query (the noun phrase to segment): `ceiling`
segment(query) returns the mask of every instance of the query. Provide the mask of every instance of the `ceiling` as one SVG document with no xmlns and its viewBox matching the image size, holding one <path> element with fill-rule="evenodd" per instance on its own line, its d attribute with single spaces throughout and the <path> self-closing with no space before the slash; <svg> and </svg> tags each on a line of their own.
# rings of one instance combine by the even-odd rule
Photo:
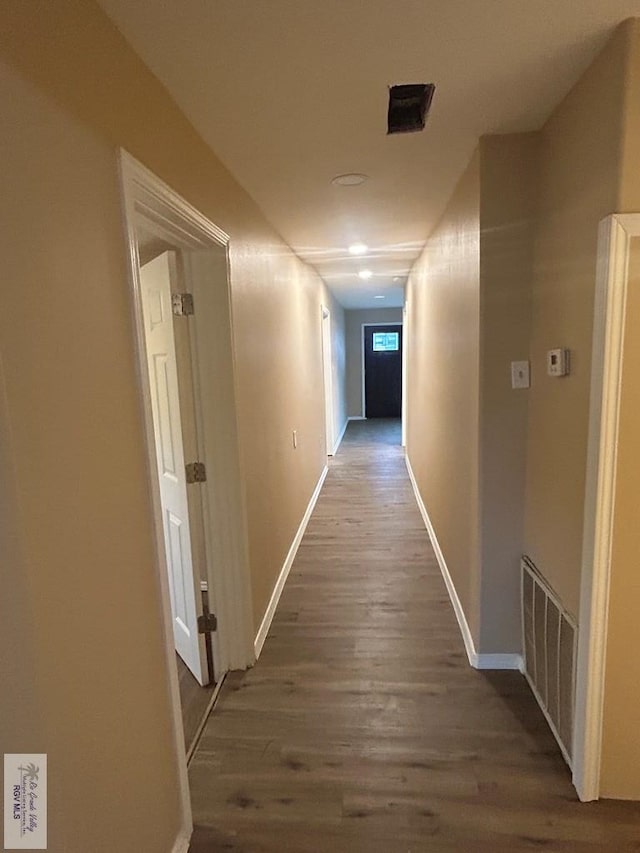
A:
<svg viewBox="0 0 640 853">
<path fill-rule="evenodd" d="M 619 21 L 640 12 L 639 0 L 442 0 L 99 0 L 101 5 L 206 140 L 297 254 L 314 266 L 346 308 L 401 306 L 403 285 L 411 265 L 437 221 L 481 134 L 536 130 L 585 69 Z M 435 82 L 437 89 L 425 131 L 386 136 L 386 107 L 390 84 Z M 332 177 L 352 171 L 370 176 L 362 186 L 332 186 Z M 358 240 L 370 247 L 364 258 L 352 258 L 346 248 Z M 364 267 L 374 273 L 367 282 L 356 275 Z"/>
</svg>

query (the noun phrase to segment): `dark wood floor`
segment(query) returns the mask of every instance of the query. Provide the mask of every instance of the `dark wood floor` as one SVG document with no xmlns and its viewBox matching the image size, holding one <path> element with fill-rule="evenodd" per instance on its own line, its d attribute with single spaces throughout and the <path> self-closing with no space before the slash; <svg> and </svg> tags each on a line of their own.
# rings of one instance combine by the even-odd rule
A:
<svg viewBox="0 0 640 853">
<path fill-rule="evenodd" d="M 185 746 L 185 753 L 190 752 L 215 688 L 214 684 L 204 687 L 200 685 L 176 652 L 176 663 L 178 671 L 178 675 Z"/>
<path fill-rule="evenodd" d="M 405 853 L 461 851 L 465 853 L 516 853 L 533 850 L 614 853 L 640 852 L 640 806 L 610 802 L 579 804 L 571 785 L 567 769 L 523 678 L 514 672 L 482 673 L 469 668 L 455 618 L 407 478 L 397 422 L 352 422 L 334 461 L 300 548 L 260 660 L 251 671 L 229 675 L 190 767 L 195 828 L 190 853 L 232 850 L 256 853 Z"/>
</svg>

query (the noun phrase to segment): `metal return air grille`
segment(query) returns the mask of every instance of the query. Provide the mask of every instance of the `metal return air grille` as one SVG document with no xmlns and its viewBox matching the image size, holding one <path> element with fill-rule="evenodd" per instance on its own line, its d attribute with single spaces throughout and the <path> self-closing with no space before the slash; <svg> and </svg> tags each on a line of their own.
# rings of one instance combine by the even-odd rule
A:
<svg viewBox="0 0 640 853">
<path fill-rule="evenodd" d="M 574 707 L 575 666 L 577 635 L 576 623 L 564 609 L 558 599 L 529 559 L 523 558 L 521 562 L 522 576 L 522 616 L 525 675 L 570 767 L 572 758 Z"/>
</svg>

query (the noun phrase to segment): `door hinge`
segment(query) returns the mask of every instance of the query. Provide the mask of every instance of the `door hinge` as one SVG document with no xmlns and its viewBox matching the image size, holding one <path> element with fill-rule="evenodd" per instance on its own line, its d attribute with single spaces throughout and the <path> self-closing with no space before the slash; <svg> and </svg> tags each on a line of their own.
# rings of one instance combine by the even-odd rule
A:
<svg viewBox="0 0 640 853">
<path fill-rule="evenodd" d="M 198 623 L 198 632 L 202 634 L 215 632 L 217 628 L 217 620 L 215 614 L 205 611 L 202 615 L 198 616 L 197 625 Z"/>
<path fill-rule="evenodd" d="M 193 294 L 184 292 L 186 293 L 172 293 L 172 311 L 175 316 L 189 316 L 194 314 L 194 305 Z"/>
<path fill-rule="evenodd" d="M 206 469 L 204 463 L 198 462 L 193 462 L 185 465 L 186 480 L 187 484 L 206 482 L 207 477 L 206 476 Z"/>
</svg>

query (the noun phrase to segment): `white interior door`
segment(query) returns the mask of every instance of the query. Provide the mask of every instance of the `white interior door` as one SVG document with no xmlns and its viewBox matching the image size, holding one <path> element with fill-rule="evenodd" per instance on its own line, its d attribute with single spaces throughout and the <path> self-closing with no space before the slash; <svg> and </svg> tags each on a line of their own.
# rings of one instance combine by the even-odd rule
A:
<svg viewBox="0 0 640 853">
<path fill-rule="evenodd" d="M 169 253 L 165 253 L 141 267 L 140 273 L 147 359 L 153 416 L 156 455 L 162 513 L 162 518 L 171 604 L 173 629 L 176 651 L 199 682 L 204 685 L 208 680 L 205 643 L 198 631 L 197 619 L 201 612 L 200 581 L 194 574 L 180 408 L 176 354 L 173 326 Z"/>
</svg>

